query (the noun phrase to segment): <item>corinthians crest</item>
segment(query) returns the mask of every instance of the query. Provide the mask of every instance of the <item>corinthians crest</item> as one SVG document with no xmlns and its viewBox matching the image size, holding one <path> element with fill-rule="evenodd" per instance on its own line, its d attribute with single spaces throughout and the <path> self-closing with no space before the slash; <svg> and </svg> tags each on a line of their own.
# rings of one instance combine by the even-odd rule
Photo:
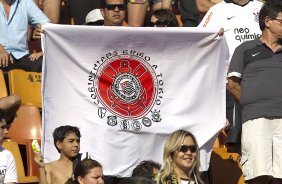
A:
<svg viewBox="0 0 282 184">
<path fill-rule="evenodd" d="M 93 92 L 91 96 L 95 104 L 99 105 L 99 117 L 106 120 L 109 125 L 114 126 L 119 124 L 123 130 L 129 130 L 130 126 L 134 131 L 140 131 L 142 122 L 147 123 L 143 126 L 148 127 L 148 124 L 151 125 L 151 118 L 152 109 L 156 104 L 160 103 L 160 99 L 158 99 L 158 89 L 160 86 L 158 77 L 162 75 L 156 75 L 154 68 L 147 61 L 151 58 L 138 55 L 135 52 L 131 53 L 126 53 L 118 54 L 116 51 L 101 58 L 101 61 L 94 65 L 95 71 L 91 71 L 92 76 L 94 76 L 93 83 L 92 82 L 93 88 L 88 91 Z M 101 108 L 105 113 L 101 114 Z M 155 122 L 161 121 L 159 119 Z M 152 119 L 153 121 L 157 119 Z M 117 122 L 113 123 L 113 121 Z"/>
<path fill-rule="evenodd" d="M 112 107 L 117 106 L 121 109 L 123 109 L 129 116 L 136 110 L 137 110 L 139 106 L 140 108 L 145 109 L 145 103 L 147 99 L 146 93 L 146 89 L 144 89 L 140 82 L 138 77 L 139 77 L 145 72 L 145 68 L 141 65 L 141 72 L 136 75 L 137 72 L 131 73 L 130 74 L 131 71 L 130 64 L 128 60 L 123 60 L 120 62 L 120 66 L 118 69 L 119 73 L 117 77 L 115 78 L 113 83 L 108 91 L 108 97 L 112 103 Z M 107 69 L 104 71 L 107 72 Z"/>
</svg>

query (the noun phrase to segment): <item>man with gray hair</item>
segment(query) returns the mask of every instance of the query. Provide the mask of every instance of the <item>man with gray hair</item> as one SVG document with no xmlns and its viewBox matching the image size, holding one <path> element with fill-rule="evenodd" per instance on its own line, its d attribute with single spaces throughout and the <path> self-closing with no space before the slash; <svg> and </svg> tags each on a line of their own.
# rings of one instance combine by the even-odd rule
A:
<svg viewBox="0 0 282 184">
<path fill-rule="evenodd" d="M 262 31 L 261 37 L 255 39 L 244 43 L 237 47 L 232 57 L 228 75 L 228 83 L 227 88 L 242 107 L 242 136 L 241 140 L 242 144 L 242 156 L 241 161 L 244 177 L 248 184 L 282 184 L 282 91 L 282 4 L 282 0 L 272 0 L 265 2 L 259 13 L 259 24 Z"/>
</svg>

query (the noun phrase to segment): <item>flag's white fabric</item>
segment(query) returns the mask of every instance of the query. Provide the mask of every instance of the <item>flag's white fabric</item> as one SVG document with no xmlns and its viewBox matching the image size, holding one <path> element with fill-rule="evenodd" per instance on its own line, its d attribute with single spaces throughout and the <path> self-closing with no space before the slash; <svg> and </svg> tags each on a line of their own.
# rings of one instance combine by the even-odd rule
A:
<svg viewBox="0 0 282 184">
<path fill-rule="evenodd" d="M 82 135 L 81 142 L 81 153 L 88 152 L 91 157 L 102 163 L 105 174 L 127 176 L 131 174 L 133 168 L 142 160 L 151 159 L 161 163 L 164 142 L 167 136 L 175 130 L 182 129 L 191 131 L 196 137 L 201 146 L 218 132 L 225 125 L 225 77 L 228 58 L 228 50 L 225 39 L 215 39 L 218 30 L 212 29 L 186 28 L 146 28 L 73 26 L 48 24 L 45 28 L 45 35 L 43 42 L 45 57 L 43 71 L 43 143 L 43 153 L 47 161 L 57 160 L 59 156 L 53 144 L 52 131 L 59 126 L 69 124 L 79 127 Z M 123 104 L 122 100 L 132 104 Z M 130 116 L 134 116 L 133 120 Z"/>
</svg>

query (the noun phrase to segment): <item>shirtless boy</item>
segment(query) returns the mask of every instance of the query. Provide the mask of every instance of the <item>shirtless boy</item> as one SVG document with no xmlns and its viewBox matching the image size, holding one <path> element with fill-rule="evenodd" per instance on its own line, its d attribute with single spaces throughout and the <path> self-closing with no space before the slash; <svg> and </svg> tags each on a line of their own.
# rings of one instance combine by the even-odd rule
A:
<svg viewBox="0 0 282 184">
<path fill-rule="evenodd" d="M 65 183 L 68 179 L 72 177 L 73 169 L 73 160 L 78 156 L 80 148 L 80 137 L 81 137 L 79 129 L 76 127 L 67 125 L 65 126 L 61 126 L 55 129 L 54 133 L 53 131 L 54 144 L 56 148 L 60 154 L 60 158 L 58 160 L 48 163 L 44 164 L 43 159 L 43 155 L 40 153 L 35 155 L 35 160 L 39 166 L 40 177 L 39 175 L 40 180 L 39 184 L 61 184 Z"/>
</svg>

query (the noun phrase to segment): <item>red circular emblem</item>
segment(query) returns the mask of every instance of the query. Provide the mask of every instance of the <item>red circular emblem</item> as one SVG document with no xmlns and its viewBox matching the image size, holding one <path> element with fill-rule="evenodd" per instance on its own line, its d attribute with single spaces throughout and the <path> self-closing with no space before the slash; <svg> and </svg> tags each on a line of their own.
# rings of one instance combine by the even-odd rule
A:
<svg viewBox="0 0 282 184">
<path fill-rule="evenodd" d="M 152 67 L 143 59 L 135 56 L 129 55 L 119 55 L 115 57 L 107 60 L 100 66 L 95 79 L 94 82 L 95 91 L 100 101 L 109 111 L 118 116 L 127 119 L 137 119 L 146 115 L 151 109 L 155 102 L 157 94 L 157 80 L 156 75 Z"/>
</svg>

